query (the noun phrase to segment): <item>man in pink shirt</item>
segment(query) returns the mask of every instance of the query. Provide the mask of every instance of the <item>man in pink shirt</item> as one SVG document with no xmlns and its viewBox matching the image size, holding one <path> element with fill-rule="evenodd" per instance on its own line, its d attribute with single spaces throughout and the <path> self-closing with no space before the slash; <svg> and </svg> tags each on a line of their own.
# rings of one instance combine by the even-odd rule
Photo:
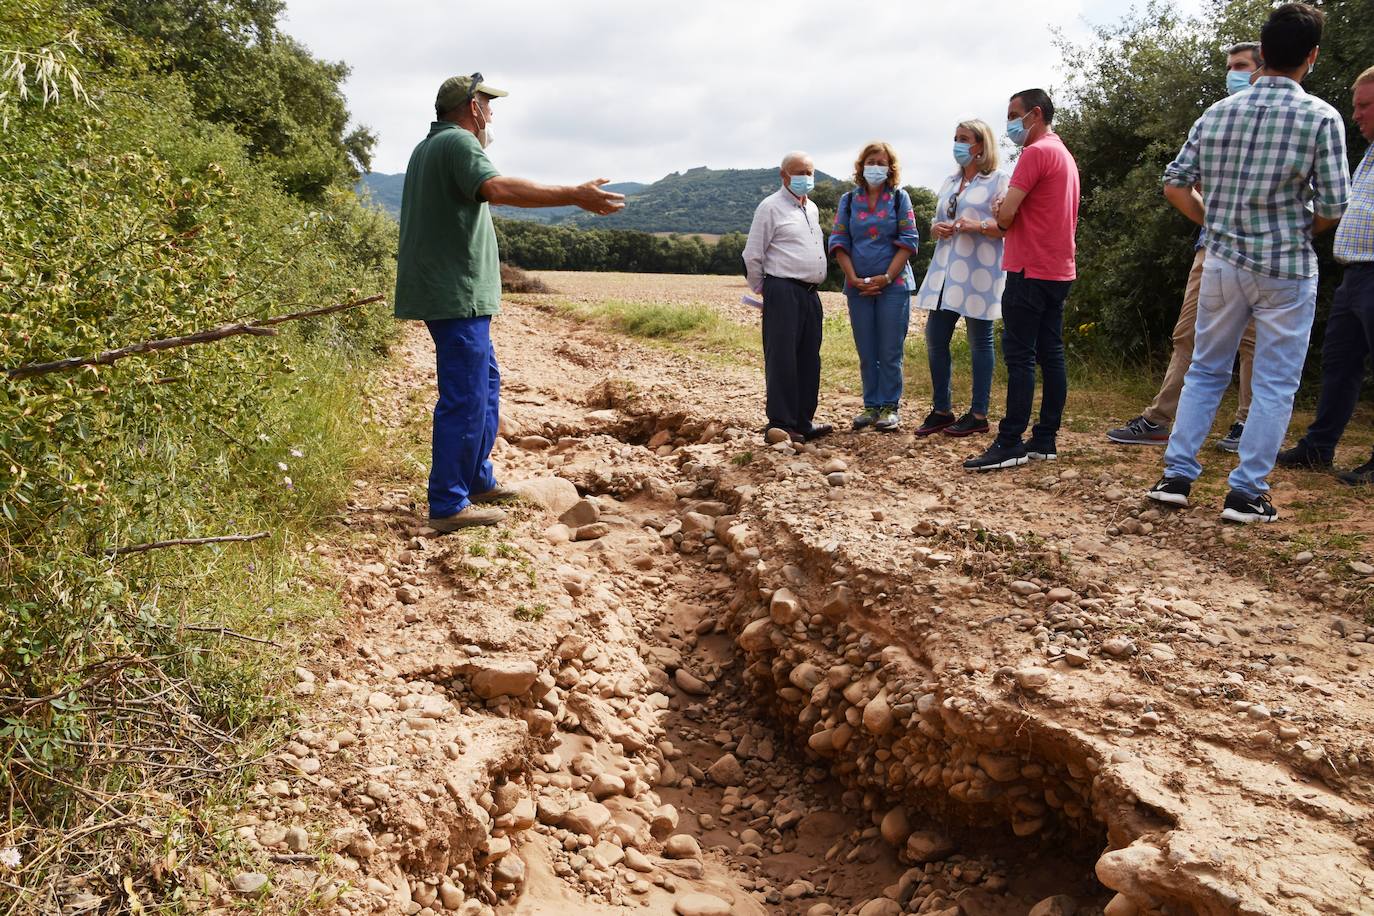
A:
<svg viewBox="0 0 1374 916">
<path fill-rule="evenodd" d="M 1017 161 L 1006 197 L 992 206 L 999 227 L 1006 231 L 1003 263 L 1007 281 L 1003 295 L 1003 358 L 1009 376 L 1005 410 L 996 439 L 983 454 L 963 462 L 966 469 L 984 471 L 1020 466 L 1030 460 L 1056 460 L 1057 437 L 1067 393 L 1067 378 L 1062 335 L 1064 304 L 1075 276 L 1075 237 L 1080 195 L 1079 173 L 1074 159 L 1051 126 L 1055 107 L 1042 89 L 1029 89 L 1010 97 L 1007 132 L 1010 139 L 1023 149 Z M 1031 419 L 1037 362 L 1042 376 L 1043 388 L 1039 418 L 1025 444 L 1021 439 Z"/>
</svg>

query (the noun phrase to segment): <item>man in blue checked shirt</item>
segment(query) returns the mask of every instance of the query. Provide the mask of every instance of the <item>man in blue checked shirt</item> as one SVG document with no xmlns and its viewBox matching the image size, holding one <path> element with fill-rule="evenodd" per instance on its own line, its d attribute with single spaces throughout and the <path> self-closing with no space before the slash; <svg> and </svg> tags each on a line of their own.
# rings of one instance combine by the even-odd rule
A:
<svg viewBox="0 0 1374 916">
<path fill-rule="evenodd" d="M 1249 320 L 1255 320 L 1256 342 L 1250 414 L 1239 443 L 1240 464 L 1232 471 L 1221 518 L 1238 523 L 1273 522 L 1278 516 L 1267 495 L 1267 480 L 1286 432 L 1307 349 L 1315 307 L 1318 266 L 1312 236 L 1335 226 L 1345 210 L 1349 188 L 1343 122 L 1335 108 L 1305 92 L 1300 84 L 1316 63 L 1324 18 L 1320 10 L 1305 3 L 1287 3 L 1274 10 L 1260 33 L 1264 66 L 1250 89 L 1217 102 L 1196 121 L 1180 154 L 1164 171 L 1164 194 L 1174 206 L 1205 229 L 1207 253 L 1201 285 L 1194 352 L 1164 460 L 1164 477 L 1146 494 L 1156 501 L 1183 507 L 1202 468 L 1197 459 L 1229 381 L 1240 339 Z M 1206 200 L 1194 187 L 1200 180 Z"/>
<path fill-rule="evenodd" d="M 1296 446 L 1279 454 L 1277 464 L 1287 467 L 1330 468 L 1336 447 L 1354 411 L 1365 374 L 1365 359 L 1374 349 L 1374 144 L 1365 152 L 1353 179 L 1349 204 L 1335 236 L 1334 257 L 1344 264 L 1343 282 L 1337 290 L 1328 319 L 1322 350 L 1322 382 L 1316 417 Z M 1374 66 L 1361 73 L 1353 85 L 1353 119 L 1366 140 L 1374 142 Z M 1374 484 L 1374 456 L 1362 465 L 1337 475 L 1343 482 L 1353 485 Z"/>
</svg>

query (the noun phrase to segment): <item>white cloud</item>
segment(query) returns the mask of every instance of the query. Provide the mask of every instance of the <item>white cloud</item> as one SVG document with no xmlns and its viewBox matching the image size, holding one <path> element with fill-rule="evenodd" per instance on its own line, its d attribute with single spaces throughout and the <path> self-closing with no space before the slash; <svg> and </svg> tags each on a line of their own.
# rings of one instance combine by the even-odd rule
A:
<svg viewBox="0 0 1374 916">
<path fill-rule="evenodd" d="M 980 3 L 935 4 L 874 0 L 858 5 L 772 0 L 692 0 L 674 5 L 621 0 L 505 0 L 483 5 L 432 0 L 289 0 L 284 27 L 322 58 L 346 61 L 353 71 L 344 88 L 355 120 L 379 133 L 374 169 L 398 173 L 433 118 L 433 96 L 444 77 L 480 70 L 489 82 L 512 93 L 494 103 L 492 160 L 503 172 L 559 184 L 593 178 L 648 181 L 695 166 L 752 168 L 772 165 L 790 148 L 807 149 L 822 170 L 844 176 L 862 143 L 879 137 L 892 143 L 903 159 L 906 182 L 932 186 L 953 169 L 949 146 L 958 120 L 980 116 L 1001 132 L 1009 93 L 1034 86 L 1054 87 L 1064 79 L 1050 31 L 1057 26 L 1073 38 L 1087 35 L 1087 22 L 1113 21 L 1126 11 L 1128 0 L 984 0 Z"/>
</svg>

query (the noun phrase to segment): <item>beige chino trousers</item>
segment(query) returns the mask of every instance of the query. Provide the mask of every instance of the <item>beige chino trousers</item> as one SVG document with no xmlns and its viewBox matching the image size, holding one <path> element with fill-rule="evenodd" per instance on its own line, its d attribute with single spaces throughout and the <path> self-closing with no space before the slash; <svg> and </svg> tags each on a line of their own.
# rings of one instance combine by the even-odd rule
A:
<svg viewBox="0 0 1374 916">
<path fill-rule="evenodd" d="M 1154 400 L 1143 412 L 1145 419 L 1155 425 L 1170 426 L 1175 417 L 1184 381 L 1192 360 L 1200 289 L 1206 252 L 1206 248 L 1199 248 L 1187 281 L 1184 298 L 1172 337 L 1172 355 L 1161 387 Z M 1251 399 L 1251 386 L 1255 345 L 1255 327 L 1253 319 L 1247 327 L 1239 346 L 1240 377 L 1238 405 L 1235 420 L 1243 424 L 1247 418 Z"/>
</svg>

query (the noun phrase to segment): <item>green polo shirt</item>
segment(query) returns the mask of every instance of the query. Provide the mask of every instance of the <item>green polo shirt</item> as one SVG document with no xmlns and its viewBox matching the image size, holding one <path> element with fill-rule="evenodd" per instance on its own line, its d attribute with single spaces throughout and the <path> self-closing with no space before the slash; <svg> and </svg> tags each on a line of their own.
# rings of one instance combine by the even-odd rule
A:
<svg viewBox="0 0 1374 916">
<path fill-rule="evenodd" d="M 500 271 L 497 239 L 488 205 L 479 194 L 482 183 L 499 175 L 472 133 L 450 122 L 432 122 L 428 136 L 415 147 L 406 170 L 401 207 L 396 290 L 393 304 L 396 318 L 425 320 L 480 317 L 497 314 L 500 309 Z"/>
</svg>

